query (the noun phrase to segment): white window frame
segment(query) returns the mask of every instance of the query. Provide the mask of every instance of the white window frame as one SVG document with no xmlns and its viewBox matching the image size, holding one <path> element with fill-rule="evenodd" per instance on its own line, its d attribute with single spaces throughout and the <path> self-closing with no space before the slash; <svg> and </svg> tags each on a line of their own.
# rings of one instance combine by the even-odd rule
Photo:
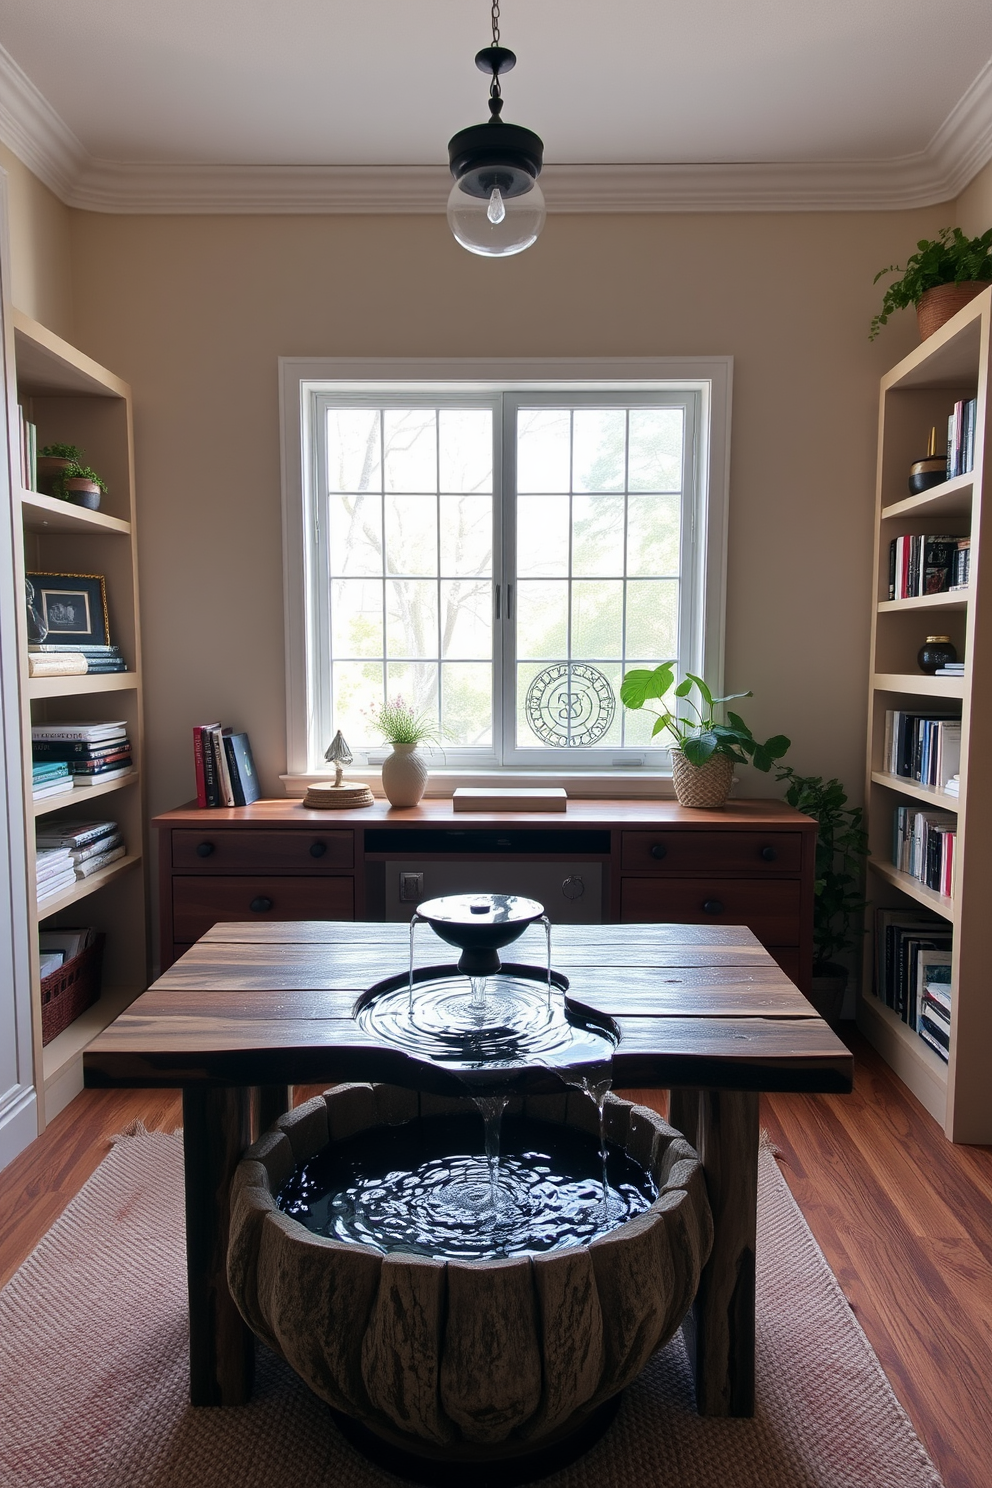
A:
<svg viewBox="0 0 992 1488">
<path fill-rule="evenodd" d="M 519 360 L 280 358 L 280 391 L 287 700 L 287 793 L 296 794 L 328 772 L 311 764 L 321 760 L 327 741 L 317 737 L 327 700 L 320 693 L 328 675 L 317 608 L 320 604 L 319 546 L 314 498 L 319 433 L 315 426 L 316 394 L 353 395 L 403 394 L 421 401 L 435 393 L 485 397 L 596 402 L 596 395 L 697 392 L 699 416 L 687 457 L 695 462 L 691 532 L 683 527 L 681 577 L 692 604 L 681 615 L 683 658 L 722 691 L 723 679 L 732 370 L 731 357 Z M 548 759 L 548 752 L 518 750 L 513 764 L 501 765 L 459 750 L 457 765 L 433 769 L 429 793 L 448 794 L 453 783 L 533 776 L 546 783 L 559 779 L 576 786 L 586 779 L 597 793 L 636 794 L 639 781 L 651 793 L 671 773 L 662 750 L 640 757 L 629 751 L 624 769 L 610 768 L 612 761 L 576 757 Z M 349 775 L 374 781 L 378 770 L 349 768 Z M 504 580 L 494 552 L 494 584 Z M 497 697 L 495 727 L 502 707 Z"/>
</svg>

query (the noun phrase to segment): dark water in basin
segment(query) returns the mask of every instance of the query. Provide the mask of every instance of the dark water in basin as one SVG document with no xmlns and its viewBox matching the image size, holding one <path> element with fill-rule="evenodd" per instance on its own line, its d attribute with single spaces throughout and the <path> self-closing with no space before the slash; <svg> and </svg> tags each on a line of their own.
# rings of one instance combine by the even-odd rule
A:
<svg viewBox="0 0 992 1488">
<path fill-rule="evenodd" d="M 452 1259 L 482 1259 L 549 1251 L 591 1241 L 648 1208 L 658 1194 L 652 1178 L 620 1148 L 607 1145 L 605 1201 L 598 1139 L 575 1129 L 516 1116 L 504 1116 L 495 1209 L 481 1117 L 425 1118 L 400 1127 L 374 1129 L 328 1147 L 292 1175 L 277 1197 L 280 1208 L 316 1233 L 348 1242 L 362 1242 L 384 1252 L 402 1252 Z"/>
</svg>

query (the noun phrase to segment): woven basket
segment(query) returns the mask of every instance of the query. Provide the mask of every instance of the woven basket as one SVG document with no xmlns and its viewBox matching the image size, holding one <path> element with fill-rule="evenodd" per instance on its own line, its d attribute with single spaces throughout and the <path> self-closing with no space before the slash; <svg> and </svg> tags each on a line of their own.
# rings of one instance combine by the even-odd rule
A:
<svg viewBox="0 0 992 1488">
<path fill-rule="evenodd" d="M 98 999 L 100 992 L 102 959 L 105 937 L 101 932 L 95 936 L 92 944 L 41 980 L 42 1044 L 47 1045 Z"/>
<path fill-rule="evenodd" d="M 725 755 L 713 755 L 702 765 L 691 764 L 685 757 L 680 749 L 672 749 L 671 754 L 674 787 L 678 801 L 684 806 L 698 808 L 720 808 L 725 804 L 733 781 L 734 761 Z"/>
<path fill-rule="evenodd" d="M 916 305 L 918 324 L 921 340 L 925 340 L 937 331 L 956 313 L 989 287 L 989 281 L 966 281 L 958 283 L 948 283 L 935 286 L 925 292 Z"/>
</svg>

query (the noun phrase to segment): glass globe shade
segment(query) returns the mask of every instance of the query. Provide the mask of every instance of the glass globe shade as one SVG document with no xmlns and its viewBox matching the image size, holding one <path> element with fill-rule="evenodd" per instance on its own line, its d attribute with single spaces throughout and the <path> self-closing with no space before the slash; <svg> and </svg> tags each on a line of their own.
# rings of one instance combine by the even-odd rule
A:
<svg viewBox="0 0 992 1488">
<path fill-rule="evenodd" d="M 533 180 L 527 190 L 518 195 L 503 197 L 495 190 L 488 196 L 481 196 L 464 189 L 472 177 L 464 177 L 454 182 L 447 203 L 448 223 L 455 238 L 468 251 L 482 256 L 499 257 L 512 255 L 523 251 L 535 242 L 545 224 L 546 212 L 545 198 L 537 181 Z"/>
</svg>

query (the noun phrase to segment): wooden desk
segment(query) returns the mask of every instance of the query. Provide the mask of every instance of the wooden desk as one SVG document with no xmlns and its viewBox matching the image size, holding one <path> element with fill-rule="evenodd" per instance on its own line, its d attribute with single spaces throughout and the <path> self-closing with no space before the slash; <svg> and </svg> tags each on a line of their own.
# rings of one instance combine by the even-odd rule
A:
<svg viewBox="0 0 992 1488">
<path fill-rule="evenodd" d="M 154 819 L 159 836 L 161 965 L 165 968 L 217 921 L 384 919 L 386 863 L 402 858 L 488 861 L 565 859 L 598 864 L 604 884 L 597 916 L 606 922 L 747 925 L 801 990 L 808 990 L 811 976 L 816 823 L 778 800 L 737 800 L 718 810 L 689 809 L 672 800 L 569 800 L 567 813 L 454 813 L 449 799 L 427 799 L 414 809 L 394 810 L 383 801 L 360 811 L 320 812 L 286 799 L 227 809 L 178 808 Z M 547 903 L 553 923 L 561 912 Z"/>
<path fill-rule="evenodd" d="M 234 1168 L 253 1136 L 252 1087 L 261 1088 L 265 1124 L 287 1107 L 290 1083 L 379 1079 L 443 1093 L 464 1093 L 454 1077 L 367 1042 L 350 1015 L 358 992 L 405 967 L 409 941 L 407 926 L 318 922 L 217 925 L 90 1045 L 83 1058 L 87 1086 L 183 1087 L 192 1403 L 199 1405 L 237 1405 L 250 1395 L 254 1344 L 227 1291 L 228 1190 Z M 716 1415 L 751 1415 L 754 1401 L 754 1263 L 758 1138 L 758 1091 L 850 1091 L 853 1058 L 748 930 L 733 927 L 657 926 L 558 927 L 553 936 L 552 964 L 569 978 L 571 995 L 615 1019 L 622 1035 L 613 1060 L 616 1087 L 673 1088 L 672 1120 L 697 1148 L 704 1165 L 715 1226 L 714 1250 L 704 1272 L 689 1328 L 701 1412 Z M 417 946 L 417 965 L 447 963 L 451 952 L 424 930 Z M 543 963 L 543 936 L 532 927 L 514 946 L 517 961 Z"/>
</svg>

